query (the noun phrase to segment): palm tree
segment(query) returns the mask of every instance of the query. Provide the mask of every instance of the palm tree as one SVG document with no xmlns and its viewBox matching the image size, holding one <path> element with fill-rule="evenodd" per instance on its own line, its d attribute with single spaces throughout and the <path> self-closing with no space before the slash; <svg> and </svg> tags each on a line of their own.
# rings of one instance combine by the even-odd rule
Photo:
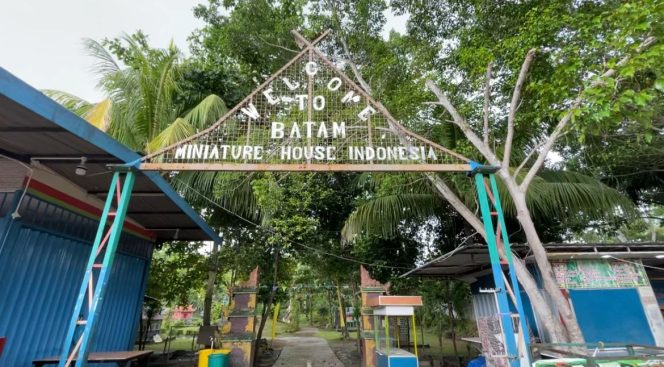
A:
<svg viewBox="0 0 664 367">
<path fill-rule="evenodd" d="M 121 67 L 120 63 L 101 43 L 89 39 L 85 40 L 85 48 L 96 59 L 95 70 L 99 77 L 99 86 L 107 96 L 102 102 L 94 104 L 62 91 L 48 90 L 44 92 L 58 102 L 87 120 L 90 123 L 132 149 L 147 154 L 182 140 L 209 126 L 227 111 L 226 105 L 218 95 L 210 94 L 199 101 L 183 102 L 178 101 L 179 83 L 182 79 L 181 70 L 182 57 L 179 51 L 172 42 L 166 49 L 153 49 L 148 46 L 146 37 L 140 32 L 131 36 L 126 35 L 110 44 L 128 67 Z M 217 175 L 206 173 L 186 173 L 172 177 L 175 183 L 185 179 L 188 185 L 195 185 L 200 196 L 207 197 L 211 196 L 212 188 Z M 209 323 L 211 311 L 211 301 L 218 267 L 211 267 L 205 296 L 204 319 Z M 211 258 L 216 258 L 218 250 L 218 244 L 215 244 Z M 181 192 L 190 192 L 180 184 L 177 188 Z"/>
<path fill-rule="evenodd" d="M 534 221 L 541 223 L 551 223 L 557 220 L 567 225 L 580 217 L 585 224 L 591 219 L 599 220 L 620 217 L 630 217 L 636 215 L 636 209 L 633 203 L 617 191 L 590 177 L 568 171 L 554 170 L 541 171 L 532 182 L 526 196 L 526 202 Z M 389 237 L 397 233 L 401 224 L 414 218 L 421 220 L 439 215 L 448 215 L 450 208 L 440 198 L 439 194 L 433 186 L 419 176 L 413 175 L 400 182 L 398 186 L 386 190 L 384 185 L 377 191 L 386 193 L 371 197 L 357 208 L 348 218 L 342 231 L 342 236 L 347 240 L 352 240 L 357 234 L 372 233 Z M 445 178 L 449 187 L 454 187 L 455 193 L 463 202 L 466 207 L 477 212 L 476 194 L 470 182 L 454 176 Z M 533 303 L 546 304 L 522 259 L 516 258 L 514 263 L 519 273 L 519 281 Z M 502 181 L 497 181 L 507 221 L 517 222 L 515 206 Z M 551 314 L 540 314 L 543 327 L 551 333 L 559 332 L 551 321 Z M 533 309 L 538 314 L 547 310 L 543 307 Z"/>
<path fill-rule="evenodd" d="M 124 44 L 122 51 L 122 60 L 129 65 L 123 68 L 118 60 L 99 42 L 89 39 L 84 40 L 85 47 L 89 54 L 97 60 L 94 69 L 99 77 L 99 86 L 107 96 L 103 101 L 94 104 L 65 92 L 53 90 L 43 91 L 49 96 L 132 149 L 146 154 L 181 140 L 210 125 L 227 111 L 225 103 L 219 96 L 212 94 L 204 98 L 191 107 L 184 103 L 176 101 L 181 73 L 182 60 L 180 52 L 172 42 L 166 49 L 155 49 L 148 47 L 144 36 L 139 32 L 137 35 L 125 35 L 120 39 Z"/>
<path fill-rule="evenodd" d="M 560 220 L 571 220 L 580 216 L 592 220 L 599 220 L 619 216 L 628 216 L 635 213 L 635 206 L 629 199 L 616 190 L 591 177 L 574 172 L 558 170 L 547 170 L 539 173 L 527 194 L 529 208 L 535 220 L 546 220 L 554 217 Z M 446 204 L 425 180 L 416 180 L 414 175 L 412 183 L 407 178 L 402 187 L 383 195 L 376 195 L 357 207 L 347 219 L 342 232 L 342 237 L 346 240 L 351 240 L 360 233 L 369 232 L 386 237 L 392 237 L 397 233 L 399 225 L 405 220 L 415 218 L 426 218 L 447 209 Z M 474 186 L 468 181 L 461 180 L 457 177 L 451 177 L 458 194 L 469 208 L 477 207 Z M 510 196 L 501 181 L 497 180 L 504 212 L 507 219 L 516 219 L 516 211 Z M 383 177 L 374 175 L 369 178 L 379 184 Z"/>
</svg>

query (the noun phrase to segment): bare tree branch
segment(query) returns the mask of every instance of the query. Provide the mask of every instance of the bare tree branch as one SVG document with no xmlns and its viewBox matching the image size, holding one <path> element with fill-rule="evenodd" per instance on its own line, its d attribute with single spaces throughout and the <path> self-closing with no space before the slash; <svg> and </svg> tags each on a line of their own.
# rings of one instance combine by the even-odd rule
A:
<svg viewBox="0 0 664 367">
<path fill-rule="evenodd" d="M 583 100 L 583 90 L 576 98 L 567 112 L 561 119 L 551 134 L 547 139 L 534 164 L 532 165 L 523 181 L 520 185 L 520 190 L 525 192 L 536 174 L 541 168 L 548 154 L 559 137 L 570 121 L 574 112 L 581 104 Z M 616 69 L 610 69 L 590 84 L 590 89 L 603 83 L 603 79 L 611 77 L 617 73 Z M 649 37 L 644 40 L 636 50 L 636 53 L 640 53 L 658 40 L 654 37 Z M 629 54 L 619 61 L 616 66 L 620 67 L 625 65 L 630 60 Z"/>
<path fill-rule="evenodd" d="M 521 163 L 517 168 L 514 173 L 513 176 L 516 181 L 516 178 L 521 169 L 525 166 L 530 159 L 537 151 L 540 148 L 545 144 L 546 140 L 539 142 L 527 155 Z"/>
<path fill-rule="evenodd" d="M 492 77 L 492 67 L 494 63 L 490 62 L 487 67 L 486 76 L 486 82 L 484 96 L 484 103 L 483 110 L 484 114 L 483 137 L 483 141 L 486 146 L 489 146 L 489 109 L 491 89 L 490 85 Z"/>
<path fill-rule="evenodd" d="M 490 164 L 498 166 L 501 165 L 494 153 L 487 144 L 485 144 L 467 123 L 464 117 L 459 113 L 446 96 L 433 81 L 427 79 L 426 83 L 427 87 L 435 94 L 438 99 L 439 104 L 443 106 L 448 112 L 452 116 L 454 124 L 458 126 L 473 145 L 487 160 Z"/>
<path fill-rule="evenodd" d="M 372 95 L 372 90 L 369 84 L 365 81 L 360 72 L 355 62 L 351 59 L 351 55 L 346 41 L 342 35 L 339 38 L 343 48 L 345 56 L 347 57 L 343 60 L 348 63 L 355 77 L 361 86 L 368 94 Z"/>
<path fill-rule="evenodd" d="M 425 173 L 425 175 L 441 196 L 452 205 L 471 226 L 479 234 L 484 238 L 486 238 L 486 234 L 483 223 L 473 211 L 468 208 L 465 204 L 447 184 L 444 180 L 434 173 Z"/>
<path fill-rule="evenodd" d="M 338 32 L 339 36 L 337 37 L 342 46 L 345 57 L 343 61 L 348 63 L 355 77 L 359 84 L 369 95 L 373 94 L 370 86 L 365 80 L 360 73 L 356 63 L 352 59 L 350 51 L 347 43 L 345 39 L 341 21 L 339 18 L 337 6 L 339 6 L 339 2 L 334 0 L 328 0 L 327 3 L 331 10 L 333 19 L 337 24 Z"/>
<path fill-rule="evenodd" d="M 261 36 L 257 36 L 258 39 L 264 43 L 270 46 L 282 49 L 283 50 L 294 53 L 299 53 L 299 51 L 288 48 L 278 44 L 272 43 L 266 40 L 262 37 Z"/>
<path fill-rule="evenodd" d="M 528 52 L 523 63 L 516 83 L 514 88 L 510 105 L 510 110 L 508 116 L 507 134 L 504 149 L 503 161 L 502 166 L 505 167 L 509 167 L 514 133 L 514 125 L 516 114 L 518 108 L 522 90 L 528 73 L 528 70 L 534 58 L 536 50 L 531 48 Z"/>
</svg>

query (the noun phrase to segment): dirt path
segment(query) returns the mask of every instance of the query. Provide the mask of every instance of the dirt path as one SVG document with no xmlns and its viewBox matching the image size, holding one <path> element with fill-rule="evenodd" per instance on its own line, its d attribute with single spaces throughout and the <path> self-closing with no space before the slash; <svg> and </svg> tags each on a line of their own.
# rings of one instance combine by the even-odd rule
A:
<svg viewBox="0 0 664 367">
<path fill-rule="evenodd" d="M 316 328 L 305 328 L 291 335 L 278 337 L 275 341 L 275 346 L 277 345 L 283 349 L 278 359 L 274 365 L 276 367 L 345 367 L 340 361 L 329 346 L 325 339 L 315 336 L 318 331 Z"/>
</svg>

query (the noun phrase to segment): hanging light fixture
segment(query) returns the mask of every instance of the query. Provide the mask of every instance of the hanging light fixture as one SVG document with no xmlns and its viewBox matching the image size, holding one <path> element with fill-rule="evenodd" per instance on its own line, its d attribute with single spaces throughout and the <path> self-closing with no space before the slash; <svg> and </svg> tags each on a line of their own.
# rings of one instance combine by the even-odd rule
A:
<svg viewBox="0 0 664 367">
<path fill-rule="evenodd" d="M 81 176 L 85 176 L 87 172 L 87 165 L 86 167 L 87 158 L 85 157 L 81 157 L 81 159 L 80 164 L 76 166 L 75 173 L 76 175 Z"/>
<path fill-rule="evenodd" d="M 87 173 L 87 167 L 86 165 L 87 161 L 87 157 L 81 156 L 80 158 L 74 157 L 32 157 L 30 162 L 37 163 L 44 161 L 73 161 L 80 160 L 80 163 L 76 167 L 74 171 L 76 175 L 81 176 L 85 176 Z"/>
</svg>

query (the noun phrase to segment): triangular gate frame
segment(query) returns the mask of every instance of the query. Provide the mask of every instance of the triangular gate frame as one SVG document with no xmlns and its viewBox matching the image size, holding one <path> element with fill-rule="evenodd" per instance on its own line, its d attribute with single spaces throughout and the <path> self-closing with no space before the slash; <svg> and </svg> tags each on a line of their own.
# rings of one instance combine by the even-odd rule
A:
<svg viewBox="0 0 664 367">
<path fill-rule="evenodd" d="M 311 43 L 294 30 L 293 33 L 302 49 L 298 54 L 210 127 L 190 137 L 143 157 L 137 166 L 142 170 L 149 171 L 368 171 L 467 172 L 471 170 L 469 159 L 406 129 L 378 102 L 344 73 L 315 46 L 329 34 L 329 29 Z M 281 139 L 275 139 L 274 124 L 281 124 Z M 284 151 L 279 158 L 279 149 L 287 149 L 289 159 L 284 159 Z M 327 149 L 331 147 L 334 152 L 332 160 Z M 285 117 L 284 122 L 271 122 Z M 316 77 L 327 73 L 328 78 Z M 295 154 L 305 151 L 296 159 Z M 239 154 L 232 157 L 232 150 Z"/>
</svg>

